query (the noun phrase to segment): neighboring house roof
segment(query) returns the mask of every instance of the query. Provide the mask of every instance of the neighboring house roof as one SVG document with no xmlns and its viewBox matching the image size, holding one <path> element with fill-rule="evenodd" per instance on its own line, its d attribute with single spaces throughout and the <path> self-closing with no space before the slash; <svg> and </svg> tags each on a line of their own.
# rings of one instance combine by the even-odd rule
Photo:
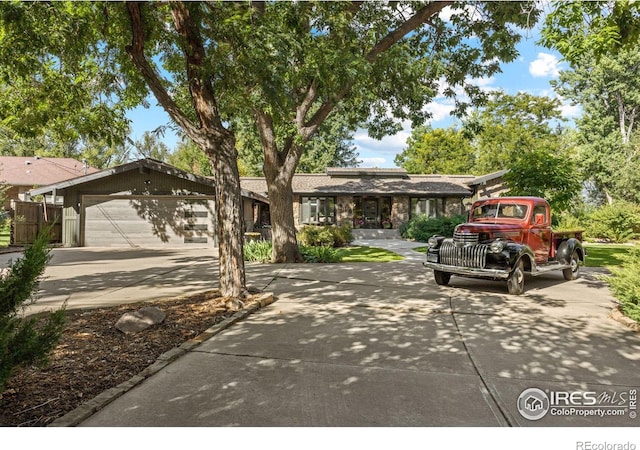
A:
<svg viewBox="0 0 640 450">
<path fill-rule="evenodd" d="M 429 194 L 437 196 L 467 196 L 471 193 L 467 184 L 476 177 L 463 175 L 408 175 L 403 169 L 342 169 L 328 168 L 326 174 L 295 174 L 292 183 L 293 193 L 313 195 L 313 194 L 334 195 L 338 194 L 365 195 L 420 195 Z M 266 179 L 260 177 L 241 177 L 242 188 L 267 195 Z"/>
<path fill-rule="evenodd" d="M 194 182 L 210 186 L 214 185 L 213 179 L 193 174 L 182 170 L 160 161 L 149 158 L 143 159 L 99 171 L 76 178 L 52 184 L 31 190 L 31 195 L 40 195 L 51 192 L 54 190 L 60 190 L 85 183 L 102 179 L 117 174 L 127 172 L 133 170 L 152 170 L 174 176 Z M 241 195 L 250 198 L 269 203 L 264 196 L 242 189 Z"/>
<path fill-rule="evenodd" d="M 41 186 L 51 184 L 96 172 L 100 170 L 89 166 L 84 163 L 72 158 L 26 157 L 0 156 L 0 181 L 11 186 Z"/>
</svg>

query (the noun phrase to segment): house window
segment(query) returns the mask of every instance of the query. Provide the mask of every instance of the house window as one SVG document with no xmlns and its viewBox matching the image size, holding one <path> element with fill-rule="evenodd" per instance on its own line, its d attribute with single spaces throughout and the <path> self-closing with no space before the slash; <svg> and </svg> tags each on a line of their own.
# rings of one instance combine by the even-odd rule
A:
<svg viewBox="0 0 640 450">
<path fill-rule="evenodd" d="M 444 213 L 444 199 L 438 198 L 415 198 L 411 198 L 411 217 L 417 217 L 415 216 L 425 215 L 430 218 L 434 218 L 442 216 Z"/>
<path fill-rule="evenodd" d="M 331 224 L 335 223 L 335 197 L 301 197 L 301 218 L 300 222 L 306 224 Z"/>
</svg>

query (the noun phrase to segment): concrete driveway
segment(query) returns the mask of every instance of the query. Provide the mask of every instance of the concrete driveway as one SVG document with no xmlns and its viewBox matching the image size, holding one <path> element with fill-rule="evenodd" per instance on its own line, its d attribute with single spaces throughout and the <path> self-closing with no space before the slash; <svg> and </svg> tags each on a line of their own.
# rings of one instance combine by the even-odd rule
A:
<svg viewBox="0 0 640 450">
<path fill-rule="evenodd" d="M 508 296 L 505 284 L 452 277 L 451 287 L 437 286 L 417 255 L 401 242 L 379 242 L 411 257 L 403 261 L 388 263 L 321 265 L 247 265 L 248 284 L 276 293 L 278 301 L 224 331 L 158 372 L 83 422 L 83 426 L 596 426 L 640 426 L 629 398 L 640 384 L 640 336 L 607 317 L 615 302 L 604 283 L 590 271 L 577 281 L 565 282 L 560 272 L 528 280 L 524 296 Z M 210 250 L 170 251 L 57 249 L 42 286 L 43 303 L 52 304 L 66 296 L 72 307 L 175 295 L 216 286 L 217 267 Z M 526 419 L 517 407 L 522 392 L 535 388 L 552 400 L 545 415 L 538 420 Z M 594 395 L 599 404 L 587 409 Z"/>
</svg>

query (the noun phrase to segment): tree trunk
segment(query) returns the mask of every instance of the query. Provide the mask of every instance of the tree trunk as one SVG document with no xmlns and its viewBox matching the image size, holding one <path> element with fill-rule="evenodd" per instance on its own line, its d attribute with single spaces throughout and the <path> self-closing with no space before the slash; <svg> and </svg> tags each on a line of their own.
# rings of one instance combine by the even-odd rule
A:
<svg viewBox="0 0 640 450">
<path fill-rule="evenodd" d="M 225 297 L 240 298 L 246 296 L 246 285 L 243 246 L 244 226 L 242 214 L 243 208 L 237 160 L 238 157 L 234 138 L 229 138 L 224 142 L 211 145 L 204 149 L 211 161 L 215 179 L 217 228 L 219 247 L 219 274 L 221 295 Z"/>
<path fill-rule="evenodd" d="M 293 211 L 293 191 L 291 181 L 285 181 L 280 178 L 276 178 L 268 181 L 268 193 L 270 204 L 270 212 L 272 231 L 272 242 L 273 246 L 272 259 L 272 263 L 296 263 L 303 262 L 298 246 L 297 242 L 294 216 Z"/>
</svg>

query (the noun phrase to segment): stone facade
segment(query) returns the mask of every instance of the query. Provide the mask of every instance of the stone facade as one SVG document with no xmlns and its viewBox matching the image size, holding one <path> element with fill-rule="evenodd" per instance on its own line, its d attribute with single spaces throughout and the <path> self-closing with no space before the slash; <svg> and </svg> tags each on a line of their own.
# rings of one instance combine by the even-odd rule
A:
<svg viewBox="0 0 640 450">
<path fill-rule="evenodd" d="M 408 221 L 410 217 L 410 200 L 409 196 L 392 196 L 392 208 L 391 219 L 393 224 L 393 228 L 398 228 L 402 224 Z"/>
</svg>

